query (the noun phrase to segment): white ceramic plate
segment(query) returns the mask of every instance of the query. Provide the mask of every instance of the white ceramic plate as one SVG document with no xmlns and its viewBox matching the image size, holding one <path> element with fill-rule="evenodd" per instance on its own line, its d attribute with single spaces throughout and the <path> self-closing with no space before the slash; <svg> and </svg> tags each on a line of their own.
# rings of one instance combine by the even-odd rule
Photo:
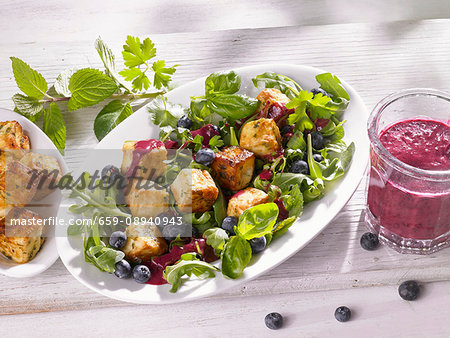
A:
<svg viewBox="0 0 450 338">
<path fill-rule="evenodd" d="M 57 246 L 61 259 L 73 276 L 89 288 L 106 296 L 119 300 L 137 303 L 156 304 L 182 302 L 222 292 L 227 289 L 254 278 L 273 268 L 287 259 L 304 247 L 326 227 L 346 204 L 356 189 L 364 173 L 368 160 L 369 143 L 366 134 L 366 122 L 368 113 L 362 100 L 353 88 L 343 81 L 343 83 L 351 98 L 345 117 L 345 142 L 355 142 L 356 150 L 352 163 L 345 177 L 335 184 L 334 189 L 329 191 L 325 197 L 306 206 L 303 214 L 285 235 L 273 241 L 263 253 L 254 258 L 239 279 L 235 280 L 226 279 L 218 272 L 215 278 L 202 281 L 192 280 L 186 281 L 175 294 L 169 292 L 170 285 L 155 286 L 138 284 L 131 280 L 122 280 L 106 273 L 102 273 L 93 266 L 84 262 L 81 237 L 57 237 Z M 264 72 L 271 71 L 289 76 L 295 80 L 305 89 L 311 89 L 318 86 L 314 76 L 325 71 L 305 66 L 270 64 L 235 69 L 242 77 L 241 92 L 254 97 L 259 93 L 251 82 L 251 78 Z M 97 149 L 121 149 L 123 141 L 154 138 L 158 137 L 158 129 L 152 124 L 145 106 L 123 122 L 99 143 Z M 188 106 L 191 97 L 204 94 L 204 77 L 171 91 L 167 96 L 170 101 Z M 120 165 L 121 158 L 117 158 L 103 165 L 110 164 Z M 66 208 L 62 207 L 59 212 L 64 213 Z M 60 217 L 68 217 L 64 214 Z"/>
<path fill-rule="evenodd" d="M 54 264 L 58 257 L 58 253 L 56 247 L 56 241 L 54 236 L 48 236 L 40 251 L 33 260 L 25 264 L 17 264 L 0 255 L 0 273 L 12 277 L 31 277 L 41 273 Z M 52 155 L 57 157 L 64 173 L 68 172 L 64 160 L 50 139 L 34 124 L 24 117 L 12 111 L 0 109 L 0 121 L 5 121 L 14 120 L 20 123 L 25 133 L 29 137 L 32 150 L 49 151 Z M 55 192 L 45 198 L 42 202 L 53 206 L 45 208 L 45 215 L 41 214 L 43 216 L 48 217 L 57 215 L 59 201 L 60 197 Z M 28 207 L 32 210 L 36 208 Z M 37 209 L 35 211 L 40 212 Z"/>
</svg>

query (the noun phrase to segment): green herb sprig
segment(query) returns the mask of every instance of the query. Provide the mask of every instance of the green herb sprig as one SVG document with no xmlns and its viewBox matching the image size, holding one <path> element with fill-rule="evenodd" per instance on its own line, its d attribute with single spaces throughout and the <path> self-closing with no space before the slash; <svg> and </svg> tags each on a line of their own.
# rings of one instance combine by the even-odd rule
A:
<svg viewBox="0 0 450 338">
<path fill-rule="evenodd" d="M 36 123 L 43 116 L 42 130 L 53 142 L 58 149 L 63 153 L 66 145 L 66 127 L 58 102 L 66 103 L 68 111 L 75 111 L 95 105 L 106 100 L 110 100 L 99 112 L 94 123 L 94 131 L 98 140 L 102 139 L 113 129 L 134 112 L 130 102 L 139 99 L 150 99 L 166 92 L 178 65 L 167 67 L 164 60 L 151 61 L 156 55 L 156 49 L 154 44 L 148 37 L 142 41 L 137 37 L 128 36 L 124 45 L 122 53 L 125 68 L 121 72 L 116 70 L 115 56 L 99 36 L 95 43 L 95 47 L 104 65 L 104 71 L 92 68 L 70 69 L 63 71 L 56 79 L 51 87 L 41 74 L 17 57 L 11 57 L 13 74 L 18 87 L 22 93 L 15 94 L 12 98 L 15 105 L 15 111 Z M 154 75 L 151 81 L 150 76 L 150 71 Z"/>
</svg>

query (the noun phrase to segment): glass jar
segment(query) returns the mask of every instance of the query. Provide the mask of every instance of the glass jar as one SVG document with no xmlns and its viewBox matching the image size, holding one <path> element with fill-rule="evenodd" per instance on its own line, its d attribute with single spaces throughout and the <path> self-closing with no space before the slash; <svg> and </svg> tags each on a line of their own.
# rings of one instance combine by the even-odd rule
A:
<svg viewBox="0 0 450 338">
<path fill-rule="evenodd" d="M 418 120 L 441 124 L 450 128 L 450 94 L 432 89 L 410 89 L 390 95 L 378 103 L 371 113 L 368 123 L 368 131 L 370 142 L 370 156 L 371 162 L 367 192 L 367 198 L 365 220 L 367 227 L 373 232 L 379 234 L 380 241 L 402 253 L 412 253 L 427 254 L 435 252 L 450 245 L 450 168 L 445 167 L 444 170 L 426 170 L 404 163 L 390 153 L 383 145 L 380 139 L 384 132 L 397 123 L 404 121 Z M 440 138 L 447 153 L 450 157 L 450 141 L 447 145 L 448 138 Z"/>
</svg>

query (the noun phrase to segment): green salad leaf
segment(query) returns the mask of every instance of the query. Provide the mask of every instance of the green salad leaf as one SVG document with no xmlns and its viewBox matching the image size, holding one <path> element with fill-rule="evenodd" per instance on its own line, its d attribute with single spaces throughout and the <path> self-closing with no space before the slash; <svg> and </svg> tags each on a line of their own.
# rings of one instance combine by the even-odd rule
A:
<svg viewBox="0 0 450 338">
<path fill-rule="evenodd" d="M 240 89 L 241 83 L 241 78 L 236 72 L 232 71 L 226 72 L 218 72 L 210 74 L 205 81 L 205 95 L 224 94 L 231 94 L 235 93 Z"/>
<path fill-rule="evenodd" d="M 195 275 L 197 278 L 202 279 L 211 278 L 215 276 L 215 271 L 219 271 L 219 269 L 212 265 L 203 261 L 197 260 L 193 254 L 188 253 L 182 255 L 180 260 L 175 264 L 171 266 L 167 266 L 163 273 L 163 277 L 168 283 L 172 285 L 170 292 L 175 293 L 179 288 L 182 282 L 182 277 L 186 275 L 187 276 Z"/>
<path fill-rule="evenodd" d="M 265 88 L 274 88 L 279 90 L 283 93 L 287 95 L 291 99 L 298 95 L 300 90 L 302 90 L 301 86 L 291 79 L 286 76 L 278 74 L 271 72 L 266 72 L 257 76 L 251 80 L 256 88 L 260 83 L 264 83 Z"/>
<path fill-rule="evenodd" d="M 278 217 L 279 209 L 275 203 L 266 203 L 257 205 L 246 210 L 244 212 L 239 218 L 238 224 L 235 228 L 236 234 L 243 238 L 247 240 L 263 236 L 271 232 L 273 228 Z"/>
<path fill-rule="evenodd" d="M 245 95 L 229 94 L 217 94 L 213 95 L 207 95 L 207 103 L 208 107 L 211 111 L 220 115 L 228 119 L 235 120 L 241 119 L 249 116 L 254 113 L 260 104 L 258 100 Z"/>
<path fill-rule="evenodd" d="M 252 254 L 251 247 L 247 240 L 239 236 L 232 236 L 226 244 L 222 252 L 221 257 L 221 266 L 222 274 L 230 278 L 235 279 L 241 275 L 243 271 L 250 261 Z"/>
<path fill-rule="evenodd" d="M 203 235 L 206 239 L 206 243 L 215 249 L 215 253 L 218 257 L 219 256 L 229 238 L 228 234 L 227 233 L 224 229 L 218 227 L 214 227 L 207 230 L 203 233 Z"/>
</svg>

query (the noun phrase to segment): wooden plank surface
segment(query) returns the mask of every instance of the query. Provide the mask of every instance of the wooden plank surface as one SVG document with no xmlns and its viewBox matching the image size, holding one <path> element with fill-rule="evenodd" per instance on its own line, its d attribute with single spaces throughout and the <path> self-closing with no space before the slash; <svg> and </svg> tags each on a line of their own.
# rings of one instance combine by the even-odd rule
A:
<svg viewBox="0 0 450 338">
<path fill-rule="evenodd" d="M 52 332 L 55 336 L 70 332 L 76 335 L 115 332 L 108 324 L 120 318 L 128 319 L 132 327 L 126 332 L 138 336 L 157 335 L 174 333 L 176 329 L 196 328 L 191 335 L 221 336 L 225 334 L 237 335 L 241 334 L 258 335 L 271 333 L 262 326 L 265 313 L 276 310 L 284 311 L 290 316 L 288 328 L 278 333 L 287 336 L 328 336 L 335 332 L 341 334 L 372 332 L 382 333 L 382 327 L 402 326 L 402 333 L 412 336 L 437 335 L 450 333 L 448 322 L 450 278 L 450 249 L 426 257 L 399 255 L 385 248 L 370 253 L 359 248 L 359 237 L 365 230 L 361 221 L 364 202 L 364 183 L 345 208 L 326 230 L 308 246 L 289 260 L 260 278 L 211 298 L 177 306 L 135 306 L 107 299 L 87 289 L 69 275 L 60 261 L 42 275 L 29 279 L 17 280 L 0 276 L 0 314 L 10 316 L 0 317 L 18 335 L 34 330 L 38 336 L 45 336 L 49 329 L 36 325 L 43 320 L 53 319 Z M 405 22 L 293 27 L 152 35 L 159 48 L 159 54 L 169 62 L 181 64 L 175 79 L 181 84 L 216 70 L 274 62 L 286 62 L 316 66 L 337 74 L 351 84 L 362 96 L 369 108 L 384 96 L 396 90 L 413 87 L 431 87 L 448 90 L 450 79 L 450 36 L 442 32 L 450 32 L 450 19 Z M 17 56 L 27 61 L 49 80 L 55 79 L 60 70 L 74 66 L 101 66 L 91 39 L 61 41 L 37 41 L 29 43 L 0 42 L 0 107 L 12 108 L 10 98 L 16 91 L 7 56 Z M 91 147 L 97 144 L 91 128 L 98 107 L 65 114 L 69 139 L 67 159 L 69 166 L 81 163 L 77 149 Z M 403 303 L 396 294 L 397 283 L 406 279 L 417 279 L 424 282 L 438 282 L 426 284 L 426 297 L 416 303 Z M 360 312 L 353 323 L 339 324 L 332 317 L 333 308 L 343 304 L 354 305 Z M 118 36 L 107 41 L 113 49 L 118 51 L 124 37 Z M 0 333 L 7 327 L 0 324 Z M 426 324 L 420 321 L 426 315 Z"/>
</svg>

